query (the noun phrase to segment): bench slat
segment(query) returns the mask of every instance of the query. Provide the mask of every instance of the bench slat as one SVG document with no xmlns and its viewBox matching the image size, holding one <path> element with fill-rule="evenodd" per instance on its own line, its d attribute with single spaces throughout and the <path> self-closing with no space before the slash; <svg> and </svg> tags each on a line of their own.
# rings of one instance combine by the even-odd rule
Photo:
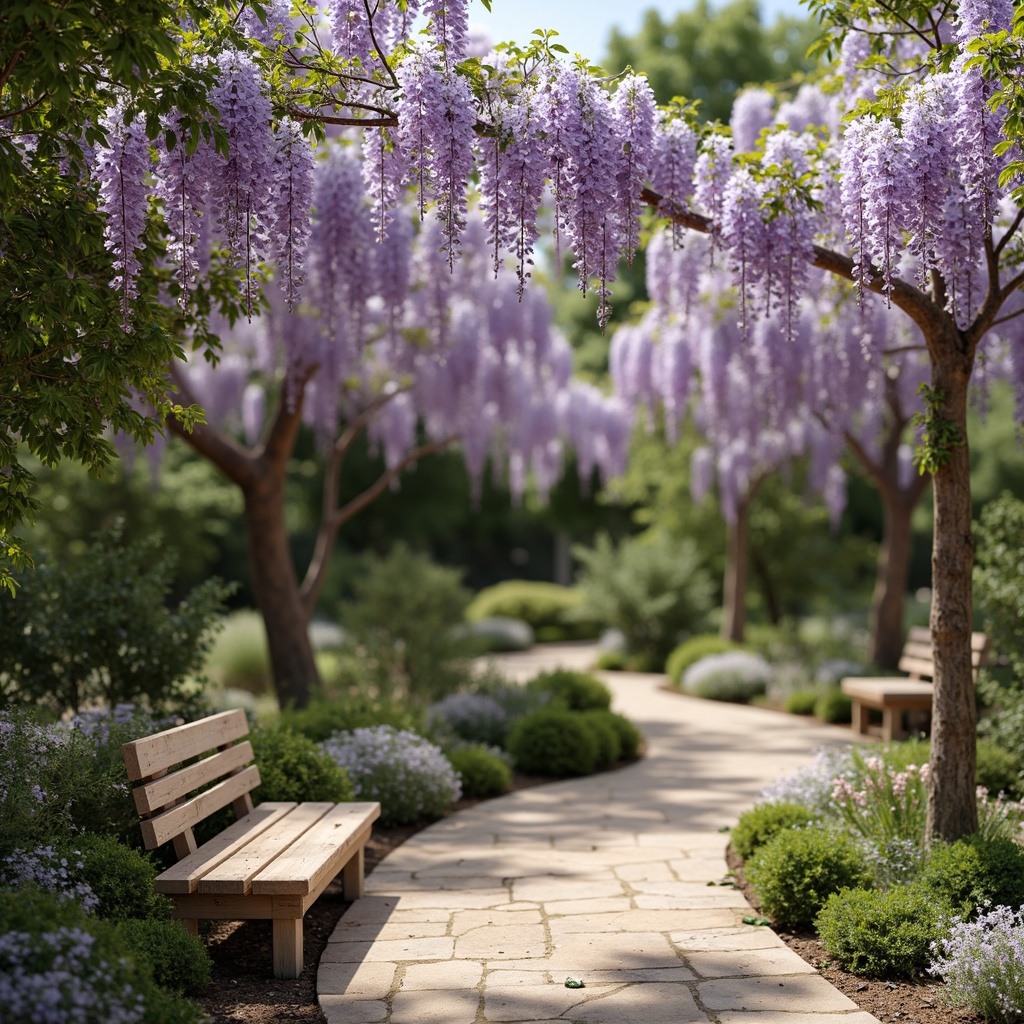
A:
<svg viewBox="0 0 1024 1024">
<path fill-rule="evenodd" d="M 381 813 L 378 803 L 361 802 L 339 804 L 307 832 L 287 851 L 272 862 L 253 879 L 251 891 L 255 894 L 282 894 L 305 895 L 315 890 L 325 877 L 329 879 L 338 873 L 363 835 Z"/>
<path fill-rule="evenodd" d="M 249 734 L 244 710 L 234 709 L 124 744 L 122 750 L 129 779 L 135 782 L 239 739 Z"/>
<path fill-rule="evenodd" d="M 298 805 L 293 802 L 266 802 L 259 805 L 250 813 L 234 822 L 203 845 L 194 853 L 182 859 L 157 876 L 154 884 L 157 891 L 167 894 L 185 894 L 197 892 L 199 879 L 208 871 L 250 843 L 265 830 Z"/>
<path fill-rule="evenodd" d="M 255 765 L 251 765 L 238 774 L 228 778 L 186 802 L 142 822 L 141 827 L 146 850 L 154 849 L 250 791 L 260 784 L 259 771 Z"/>
<path fill-rule="evenodd" d="M 904 656 L 899 659 L 898 666 L 900 670 L 905 672 L 914 677 L 924 677 L 931 679 L 934 672 L 934 661 L 930 658 L 926 659 Z"/>
<path fill-rule="evenodd" d="M 134 793 L 136 808 L 140 814 L 149 814 L 172 804 L 181 797 L 241 768 L 255 757 L 250 741 L 244 741 L 223 751 L 171 774 L 136 787 Z"/>
<path fill-rule="evenodd" d="M 200 893 L 244 894 L 250 891 L 253 876 L 266 867 L 286 850 L 314 825 L 336 806 L 332 803 L 306 802 L 299 805 L 235 853 L 208 872 L 200 879 L 198 889 Z"/>
</svg>

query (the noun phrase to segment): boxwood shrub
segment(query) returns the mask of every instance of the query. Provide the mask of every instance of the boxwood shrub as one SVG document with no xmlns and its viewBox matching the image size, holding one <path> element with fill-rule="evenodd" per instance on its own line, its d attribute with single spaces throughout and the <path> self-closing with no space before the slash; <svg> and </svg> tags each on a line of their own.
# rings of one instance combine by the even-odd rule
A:
<svg viewBox="0 0 1024 1024">
<path fill-rule="evenodd" d="M 789 802 L 759 804 L 742 814 L 731 832 L 732 847 L 738 856 L 746 860 L 784 829 L 802 827 L 810 824 L 815 819 L 812 811 L 801 804 Z"/>
<path fill-rule="evenodd" d="M 527 690 L 549 695 L 552 704 L 558 703 L 570 710 L 576 711 L 597 710 L 609 710 L 611 703 L 611 692 L 603 682 L 589 673 L 565 669 L 555 669 L 537 675 L 526 684 Z"/>
<path fill-rule="evenodd" d="M 586 776 L 594 771 L 598 756 L 598 742 L 584 716 L 559 708 L 537 710 L 519 720 L 513 727 L 509 735 L 507 747 L 519 771 L 529 775 L 556 777 Z"/>
</svg>

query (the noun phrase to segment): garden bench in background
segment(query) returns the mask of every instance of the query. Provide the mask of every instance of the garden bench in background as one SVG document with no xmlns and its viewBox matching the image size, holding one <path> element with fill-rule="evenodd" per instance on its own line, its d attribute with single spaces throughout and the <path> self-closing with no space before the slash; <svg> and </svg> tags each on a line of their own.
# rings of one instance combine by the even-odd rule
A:
<svg viewBox="0 0 1024 1024">
<path fill-rule="evenodd" d="M 251 745 L 244 711 L 234 709 L 124 744 L 122 750 L 141 823 L 145 848 L 151 850 L 170 840 L 179 861 L 156 878 L 155 887 L 174 901 L 173 915 L 196 934 L 200 919 L 236 920 L 265 919 L 273 920 L 273 970 L 278 978 L 297 978 L 303 967 L 303 915 L 340 870 L 346 899 L 357 899 L 363 895 L 364 848 L 380 809 L 379 803 L 318 803 L 268 802 L 253 808 L 250 793 L 261 781 Z M 192 827 L 230 803 L 238 819 L 197 849 Z"/>
<path fill-rule="evenodd" d="M 908 675 L 904 677 L 846 677 L 841 682 L 841 691 L 852 699 L 852 728 L 860 735 L 871 735 L 870 715 L 871 709 L 880 710 L 882 715 L 881 738 L 887 741 L 906 738 L 910 731 L 904 722 L 904 714 L 921 713 L 926 722 L 931 711 L 933 694 L 934 659 L 929 628 L 911 627 L 897 667 Z M 989 640 L 986 634 L 977 631 L 971 635 L 971 656 L 975 681 L 989 654 Z"/>
</svg>

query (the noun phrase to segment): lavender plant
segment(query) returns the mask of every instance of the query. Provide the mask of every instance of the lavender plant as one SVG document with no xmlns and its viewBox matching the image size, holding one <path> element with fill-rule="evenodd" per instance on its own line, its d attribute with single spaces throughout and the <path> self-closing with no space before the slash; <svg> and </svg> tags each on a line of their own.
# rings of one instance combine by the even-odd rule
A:
<svg viewBox="0 0 1024 1024">
<path fill-rule="evenodd" d="M 763 657 L 746 651 L 734 650 L 707 655 L 689 666 L 682 675 L 681 687 L 685 692 L 708 699 L 746 703 L 753 697 L 764 694 L 773 677 L 773 669 Z"/>
<path fill-rule="evenodd" d="M 474 742 L 501 746 L 508 729 L 508 716 L 503 706 L 493 696 L 477 693 L 454 693 L 427 709 L 427 725 L 450 732 L 461 739 Z"/>
<path fill-rule="evenodd" d="M 1024 1014 L 1024 907 L 1017 910 L 1004 906 L 998 906 L 981 914 L 976 921 L 954 923 L 948 936 L 932 944 L 929 971 L 945 981 L 944 997 L 954 1006 L 968 1006 L 986 1020 L 999 1021 L 1014 1021 Z"/>
<path fill-rule="evenodd" d="M 87 912 L 96 910 L 100 902 L 90 886 L 80 877 L 85 865 L 78 850 L 69 851 L 70 857 L 49 846 L 27 851 L 16 849 L 0 862 L 0 888 L 16 889 L 30 885 L 77 903 Z"/>
<path fill-rule="evenodd" d="M 438 817 L 461 796 L 460 778 L 439 747 L 415 733 L 387 725 L 336 733 L 320 744 L 338 765 L 346 770 L 355 790 L 358 799 L 379 801 L 382 807 L 381 820 L 384 825 L 406 824 Z"/>
</svg>

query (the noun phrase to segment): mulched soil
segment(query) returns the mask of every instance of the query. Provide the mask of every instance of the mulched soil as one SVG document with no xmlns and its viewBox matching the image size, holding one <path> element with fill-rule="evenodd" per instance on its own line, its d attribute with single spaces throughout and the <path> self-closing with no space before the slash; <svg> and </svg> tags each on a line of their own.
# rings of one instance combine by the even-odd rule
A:
<svg viewBox="0 0 1024 1024">
<path fill-rule="evenodd" d="M 316 997 L 317 965 L 331 933 L 349 904 L 343 899 L 340 884 L 331 884 L 305 915 L 304 940 L 304 969 L 299 979 L 284 981 L 273 977 L 271 958 L 272 937 L 270 921 L 212 922 L 203 925 L 213 965 L 212 984 L 199 1000 L 214 1024 L 272 1024 L 281 1021 L 327 1024 Z M 827 953 L 812 931 L 795 933 L 779 932 L 780 938 L 848 998 L 886 1024 L 982 1024 L 982 1017 L 970 1011 L 950 1008 L 942 1003 L 941 987 L 924 979 L 919 982 L 867 980 L 848 973 L 831 963 Z M 412 825 L 388 828 L 376 826 L 366 849 L 366 870 L 368 874 L 386 855 L 425 826 Z M 738 886 L 755 910 L 759 908 L 742 872 L 742 864 L 729 850 L 729 865 Z M 520 776 L 515 779 L 514 790 L 540 784 L 547 780 Z M 464 799 L 453 810 L 460 810 L 481 801 Z"/>
</svg>

